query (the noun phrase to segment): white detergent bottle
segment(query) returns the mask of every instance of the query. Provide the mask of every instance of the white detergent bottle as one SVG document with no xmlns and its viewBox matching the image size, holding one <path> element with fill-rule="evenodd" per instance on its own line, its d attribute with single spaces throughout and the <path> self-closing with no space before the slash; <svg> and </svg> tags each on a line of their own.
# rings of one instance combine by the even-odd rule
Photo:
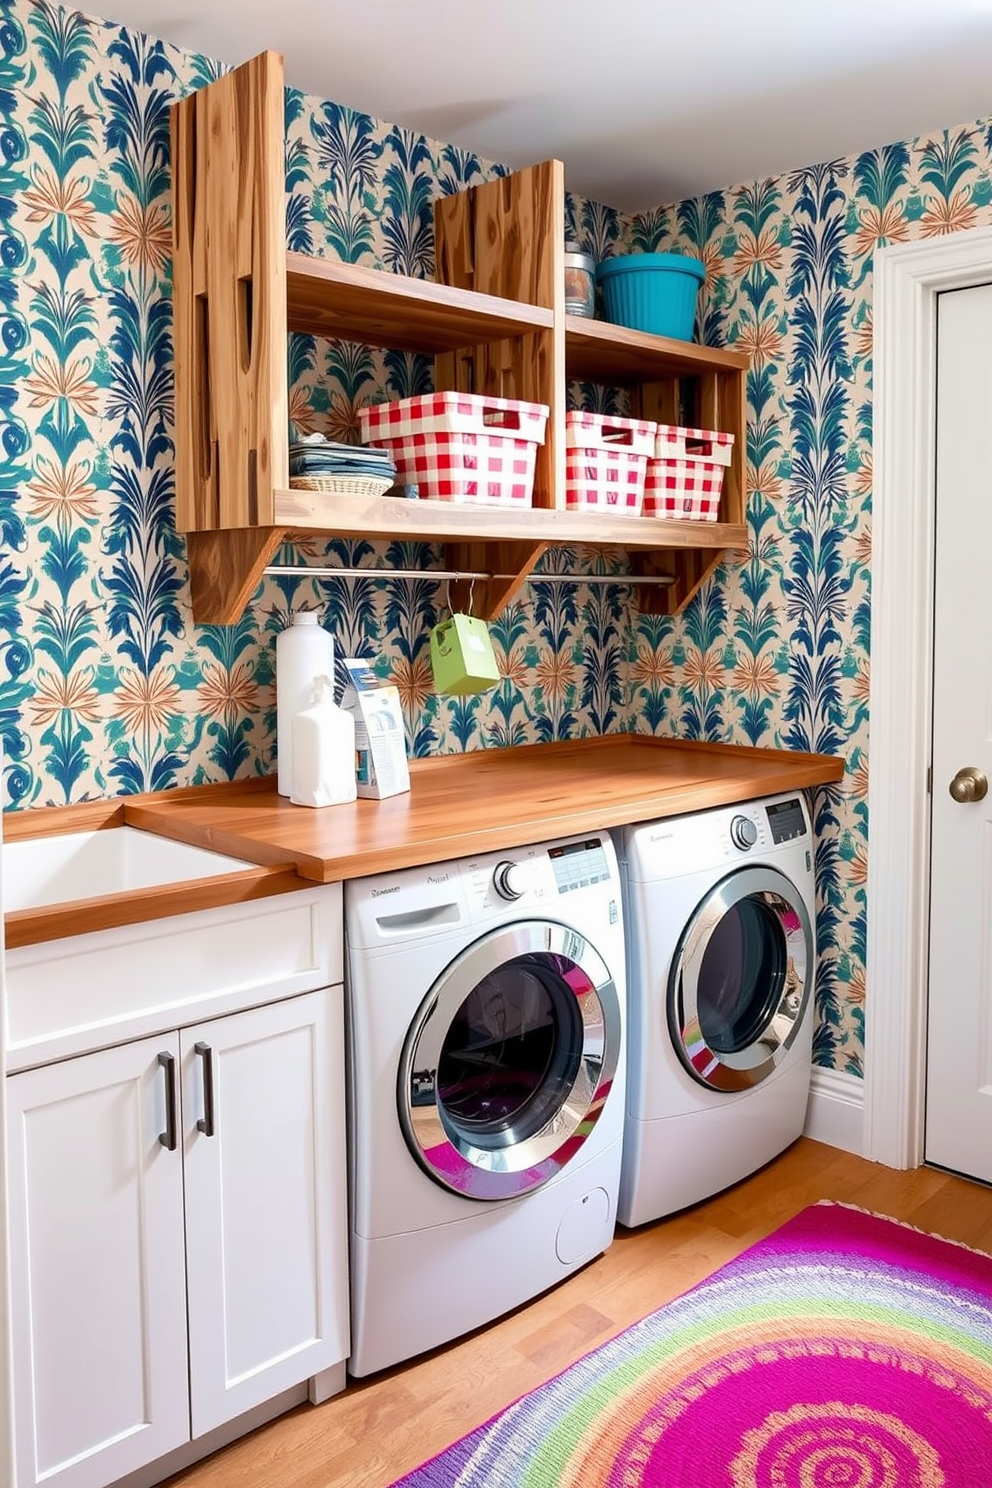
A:
<svg viewBox="0 0 992 1488">
<path fill-rule="evenodd" d="M 293 721 L 293 780 L 291 800 L 297 805 L 317 808 L 350 802 L 358 798 L 355 765 L 355 722 L 353 714 L 333 704 L 333 683 L 328 675 L 319 675 L 314 679 L 311 705 L 297 714 Z"/>
<path fill-rule="evenodd" d="M 312 696 L 314 680 L 319 675 L 334 676 L 334 645 L 332 635 L 320 626 L 316 612 L 298 611 L 293 616 L 289 625 L 276 637 L 277 766 L 278 774 L 278 792 L 285 796 L 291 796 L 293 780 L 292 756 L 293 740 L 293 721 L 297 713 L 308 707 Z"/>
</svg>

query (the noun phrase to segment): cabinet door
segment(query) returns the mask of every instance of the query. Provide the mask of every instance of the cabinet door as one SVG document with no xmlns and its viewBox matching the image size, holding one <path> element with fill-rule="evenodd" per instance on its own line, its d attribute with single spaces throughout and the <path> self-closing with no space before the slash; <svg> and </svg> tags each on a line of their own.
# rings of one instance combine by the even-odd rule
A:
<svg viewBox="0 0 992 1488">
<path fill-rule="evenodd" d="M 183 1030 L 182 1051 L 192 1431 L 194 1438 L 348 1356 L 348 1316 L 342 988 L 337 986 Z"/>
<path fill-rule="evenodd" d="M 182 1171 L 179 1141 L 171 1150 L 159 1140 L 167 1130 L 167 1080 L 178 1080 L 178 1037 L 172 1033 L 7 1077 L 8 1165 L 17 1488 L 98 1488 L 164 1454 L 189 1439 Z"/>
</svg>

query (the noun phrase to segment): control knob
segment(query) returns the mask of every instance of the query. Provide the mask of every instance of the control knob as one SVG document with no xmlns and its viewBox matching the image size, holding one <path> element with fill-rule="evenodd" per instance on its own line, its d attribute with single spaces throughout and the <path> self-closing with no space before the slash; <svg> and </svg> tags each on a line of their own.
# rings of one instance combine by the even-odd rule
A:
<svg viewBox="0 0 992 1488">
<path fill-rule="evenodd" d="M 505 860 L 497 864 L 493 874 L 493 885 L 497 893 L 504 899 L 512 901 L 520 898 L 532 884 L 532 874 L 530 865 L 509 860 Z"/>
<path fill-rule="evenodd" d="M 753 820 L 743 815 L 738 815 L 733 818 L 730 825 L 730 834 L 734 845 L 743 850 L 748 850 L 755 845 L 758 835 L 757 828 Z"/>
</svg>

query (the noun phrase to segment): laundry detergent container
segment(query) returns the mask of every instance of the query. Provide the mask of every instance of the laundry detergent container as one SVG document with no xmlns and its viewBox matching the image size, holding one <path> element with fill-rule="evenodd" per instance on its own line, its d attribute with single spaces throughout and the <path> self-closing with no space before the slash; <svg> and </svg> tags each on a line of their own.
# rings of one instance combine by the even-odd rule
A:
<svg viewBox="0 0 992 1488">
<path fill-rule="evenodd" d="M 705 266 L 698 259 L 675 253 L 640 253 L 604 259 L 597 267 L 597 278 L 602 288 L 605 316 L 610 322 L 633 329 L 681 340 L 692 340 L 698 291 L 705 276 Z"/>
</svg>

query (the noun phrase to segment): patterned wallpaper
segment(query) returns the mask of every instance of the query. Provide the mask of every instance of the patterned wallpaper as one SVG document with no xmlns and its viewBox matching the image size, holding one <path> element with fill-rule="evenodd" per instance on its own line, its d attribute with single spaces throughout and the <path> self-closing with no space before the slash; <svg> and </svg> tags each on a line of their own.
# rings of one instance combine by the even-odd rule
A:
<svg viewBox="0 0 992 1488">
<path fill-rule="evenodd" d="M 602 588 L 535 586 L 529 604 L 507 609 L 493 629 L 504 680 L 493 693 L 460 700 L 435 696 L 429 668 L 429 630 L 446 611 L 447 591 L 436 581 L 267 579 L 236 627 L 195 627 L 190 615 L 184 540 L 174 532 L 168 104 L 217 74 L 217 66 L 153 39 L 39 0 L 0 0 L 3 329 L 3 444 L 7 466 L 0 488 L 0 723 L 6 759 L 4 798 L 7 807 L 55 804 L 270 771 L 274 755 L 274 640 L 292 607 L 319 608 L 343 654 L 369 654 L 401 687 L 410 739 L 417 754 L 603 732 L 623 725 L 624 594 Z M 501 172 L 473 155 L 326 101 L 287 94 L 288 239 L 294 248 L 420 276 L 433 272 L 432 198 Z M 298 424 L 339 436 L 355 430 L 354 404 L 429 387 L 429 364 L 416 357 L 296 336 L 290 346 L 291 407 Z M 329 544 L 347 565 L 440 566 L 440 554 L 417 545 Z M 573 226 L 601 253 L 618 234 L 618 214 L 590 203 L 572 202 Z"/>
<path fill-rule="evenodd" d="M 862 1074 L 865 984 L 872 455 L 872 262 L 876 246 L 992 224 L 992 127 L 986 120 L 739 186 L 639 216 L 630 227 L 631 246 L 649 251 L 676 247 L 697 253 L 708 267 L 701 307 L 703 340 L 739 346 L 750 353 L 748 466 L 750 554 L 727 570 L 675 621 L 636 620 L 632 668 L 635 727 L 660 733 L 840 753 L 849 766 L 843 787 L 817 793 L 819 980 L 815 1057 L 820 1064 Z"/>
<path fill-rule="evenodd" d="M 600 256 L 613 247 L 690 248 L 706 260 L 702 337 L 750 351 L 749 556 L 727 567 L 678 620 L 638 616 L 623 588 L 536 584 L 492 626 L 504 681 L 491 693 L 458 701 L 432 693 L 426 637 L 446 605 L 443 586 L 426 578 L 398 582 L 266 580 L 237 627 L 192 626 L 183 543 L 173 525 L 168 103 L 216 74 L 214 64 L 138 34 L 37 0 L 0 0 L 0 443 L 0 726 L 6 758 L 4 804 L 14 809 L 270 771 L 274 747 L 273 640 L 292 606 L 319 606 L 343 653 L 366 652 L 400 684 L 413 751 L 423 754 L 623 729 L 837 752 L 849 761 L 844 787 L 817 795 L 820 959 L 818 1062 L 860 1074 L 863 1050 L 870 575 L 872 256 L 876 244 L 992 222 L 992 130 L 977 123 L 627 218 L 594 203 L 569 201 L 570 234 Z M 288 236 L 292 247 L 407 273 L 431 274 L 433 197 L 500 173 L 500 166 L 324 100 L 287 95 Z M 430 370 L 420 359 L 297 336 L 290 345 L 292 413 L 303 426 L 338 434 L 353 429 L 355 402 L 424 389 Z M 355 542 L 330 547 L 347 564 L 441 562 L 433 551 Z M 609 407 L 610 394 L 582 387 L 581 400 Z"/>
</svg>

